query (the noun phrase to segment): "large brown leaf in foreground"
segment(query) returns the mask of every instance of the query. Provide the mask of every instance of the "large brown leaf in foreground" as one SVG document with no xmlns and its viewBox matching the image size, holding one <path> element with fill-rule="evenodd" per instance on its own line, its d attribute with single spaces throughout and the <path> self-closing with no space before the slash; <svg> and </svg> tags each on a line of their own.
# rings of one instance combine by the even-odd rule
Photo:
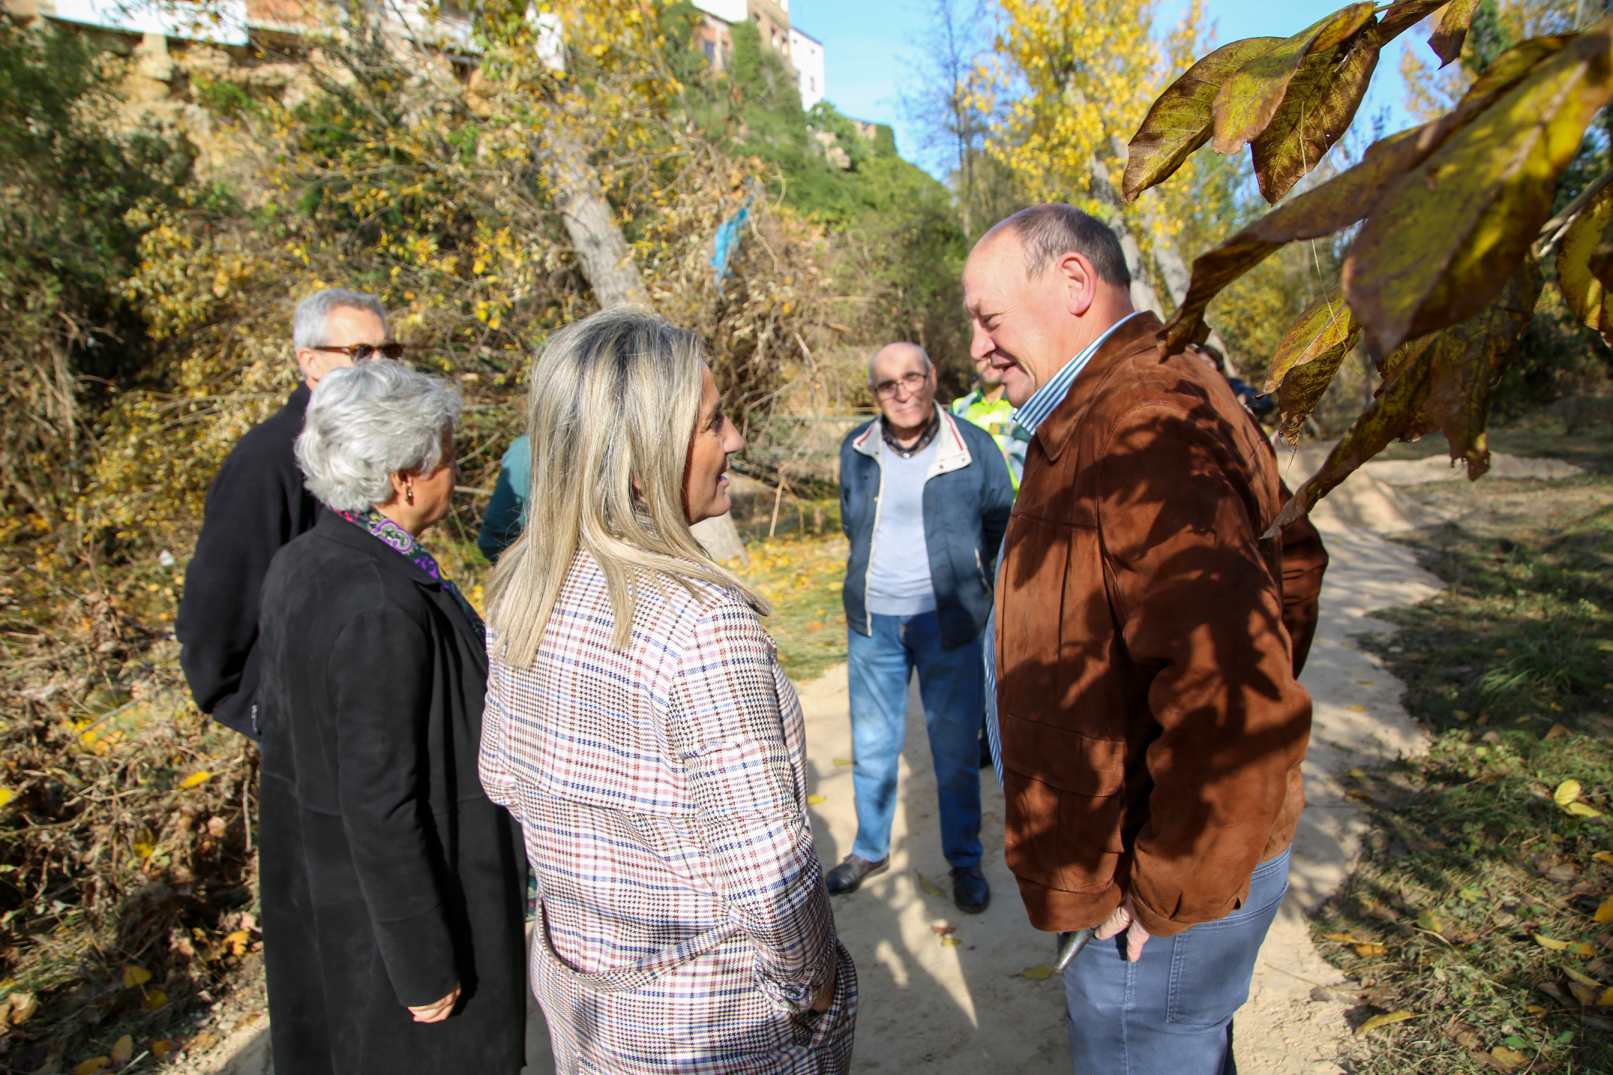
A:
<svg viewBox="0 0 1613 1075">
<path fill-rule="evenodd" d="M 1281 434 L 1290 441 L 1296 440 L 1307 416 L 1312 412 L 1346 356 L 1353 350 L 1360 335 L 1360 328 L 1343 296 L 1334 294 L 1318 301 L 1303 313 L 1278 344 L 1265 388 L 1267 392 L 1275 392 L 1282 417 Z"/>
<path fill-rule="evenodd" d="M 1349 127 L 1366 92 L 1378 60 L 1381 44 L 1373 27 L 1328 51 L 1309 54 L 1288 86 L 1286 94 L 1267 127 L 1254 139 L 1251 146 L 1254 168 L 1261 193 L 1269 203 L 1275 203 L 1318 163 Z"/>
<path fill-rule="evenodd" d="M 1555 37 L 1528 40 L 1501 55 L 1472 86 L 1453 111 L 1434 121 L 1373 143 L 1357 165 L 1282 204 L 1194 262 L 1188 293 L 1167 327 L 1169 344 L 1176 349 L 1191 340 L 1202 340 L 1207 332 L 1203 318 L 1209 304 L 1225 287 L 1289 241 L 1322 237 L 1354 224 L 1370 214 L 1394 181 L 1422 161 L 1575 38 Z"/>
<path fill-rule="evenodd" d="M 1213 121 L 1212 105 L 1225 79 L 1255 58 L 1284 41 L 1275 37 L 1257 37 L 1232 42 L 1201 58 L 1159 96 L 1129 144 L 1127 164 L 1123 181 L 1123 196 L 1129 201 L 1174 173 L 1186 159 L 1209 139 Z"/>
<path fill-rule="evenodd" d="M 1395 439 L 1414 439 L 1436 428 L 1446 435 L 1453 458 L 1465 461 L 1470 479 L 1479 477 L 1490 466 L 1485 430 L 1491 390 L 1514 352 L 1517 339 L 1529 322 L 1542 284 L 1538 269 L 1531 258 L 1509 282 L 1492 306 L 1466 322 L 1408 342 L 1387 356 L 1381 366 L 1383 381 L 1372 404 L 1361 414 L 1332 450 L 1320 469 L 1299 488 L 1274 525 L 1273 533 L 1308 511 L 1315 503 Z"/>
<path fill-rule="evenodd" d="M 1290 84 L 1308 55 L 1328 52 L 1352 36 L 1373 17 L 1374 4 L 1358 3 L 1340 9 L 1255 57 L 1225 80 L 1214 100 L 1213 146 L 1216 150 L 1225 154 L 1234 152 L 1265 130 L 1282 102 Z"/>
<path fill-rule="evenodd" d="M 1542 62 L 1392 185 L 1377 203 L 1346 258 L 1342 274 L 1345 293 L 1366 330 L 1367 347 L 1376 358 L 1387 354 L 1403 341 L 1457 323 L 1484 308 L 1513 274 L 1550 214 L 1557 178 L 1578 150 L 1586 125 L 1613 93 L 1613 20 L 1606 19 Z"/>
</svg>

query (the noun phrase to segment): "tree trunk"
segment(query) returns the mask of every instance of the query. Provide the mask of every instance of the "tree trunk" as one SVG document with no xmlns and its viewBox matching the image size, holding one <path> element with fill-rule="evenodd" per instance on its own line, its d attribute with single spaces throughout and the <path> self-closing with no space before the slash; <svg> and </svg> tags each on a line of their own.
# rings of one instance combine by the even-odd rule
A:
<svg viewBox="0 0 1613 1075">
<path fill-rule="evenodd" d="M 625 305 L 652 308 L 650 298 L 584 146 L 566 132 L 550 128 L 546 133 L 545 172 L 555 203 L 579 261 L 579 267 L 592 288 L 602 309 Z"/>
<path fill-rule="evenodd" d="M 653 309 L 652 302 L 584 146 L 565 132 L 550 129 L 547 133 L 546 176 L 581 269 L 602 309 L 626 305 Z M 724 561 L 736 558 L 748 563 L 746 552 L 730 513 L 695 524 L 692 533 L 714 560 Z"/>
</svg>

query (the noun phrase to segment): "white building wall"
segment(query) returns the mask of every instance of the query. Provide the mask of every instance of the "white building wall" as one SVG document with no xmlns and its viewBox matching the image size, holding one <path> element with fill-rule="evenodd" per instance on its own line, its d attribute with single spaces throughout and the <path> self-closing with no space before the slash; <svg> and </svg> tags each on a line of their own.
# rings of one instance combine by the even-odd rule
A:
<svg viewBox="0 0 1613 1075">
<path fill-rule="evenodd" d="M 730 24 L 734 24 L 746 21 L 748 17 L 747 4 L 746 0 L 692 0 L 693 7 Z"/>
<path fill-rule="evenodd" d="M 39 4 L 41 14 L 52 14 L 58 19 L 137 33 L 155 33 L 170 37 L 233 45 L 247 44 L 246 15 L 246 0 L 226 0 L 222 3 L 159 2 L 155 0 L 55 0 L 54 4 Z"/>
<path fill-rule="evenodd" d="M 790 31 L 790 59 L 797 71 L 801 101 L 804 109 L 809 109 L 826 96 L 825 77 L 825 54 L 823 45 L 809 36 L 792 27 Z"/>
</svg>

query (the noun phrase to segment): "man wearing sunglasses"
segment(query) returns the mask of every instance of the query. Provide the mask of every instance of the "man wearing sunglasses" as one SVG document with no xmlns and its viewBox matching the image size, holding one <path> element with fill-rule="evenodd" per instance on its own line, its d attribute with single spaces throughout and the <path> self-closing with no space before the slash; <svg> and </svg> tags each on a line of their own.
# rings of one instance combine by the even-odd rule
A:
<svg viewBox="0 0 1613 1075">
<path fill-rule="evenodd" d="M 197 707 L 220 722 L 257 740 L 259 734 L 254 699 L 257 675 L 252 651 L 257 635 L 260 585 L 277 549 L 314 526 L 318 506 L 306 490 L 292 452 L 314 387 L 328 372 L 376 357 L 401 358 L 404 346 L 390 339 L 385 312 L 376 297 L 356 291 L 326 288 L 300 301 L 293 316 L 293 344 L 302 382 L 281 409 L 243 436 L 227 457 L 209 489 L 198 546 L 189 564 L 175 627 L 181 646 L 181 663 Z"/>
<path fill-rule="evenodd" d="M 989 433 L 936 405 L 936 371 L 921 346 L 895 342 L 874 355 L 868 379 L 881 415 L 849 433 L 841 448 L 840 467 L 842 526 L 851 542 L 843 598 L 848 624 L 848 673 L 854 756 L 853 781 L 858 831 L 850 853 L 825 879 L 832 895 L 852 892 L 868 877 L 887 869 L 900 756 L 905 732 L 909 679 L 916 668 L 937 782 L 942 846 L 952 872 L 954 903 L 967 914 L 985 911 L 991 893 L 981 869 L 979 755 L 978 739 L 984 703 L 979 637 L 991 604 L 995 559 L 1012 506 L 1013 492 L 1005 459 Z"/>
</svg>

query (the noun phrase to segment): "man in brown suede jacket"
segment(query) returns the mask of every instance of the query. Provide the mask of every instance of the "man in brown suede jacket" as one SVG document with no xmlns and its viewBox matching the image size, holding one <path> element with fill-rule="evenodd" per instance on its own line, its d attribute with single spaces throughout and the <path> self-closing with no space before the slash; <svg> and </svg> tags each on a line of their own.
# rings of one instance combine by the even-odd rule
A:
<svg viewBox="0 0 1613 1075">
<path fill-rule="evenodd" d="M 1033 925 L 1052 932 L 1098 927 L 1097 938 L 1064 973 L 1074 1071 L 1209 1074 L 1232 1071 L 1231 1019 L 1246 996 L 1258 950 L 1287 887 L 1288 850 L 1304 800 L 1300 768 L 1310 732 L 1311 700 L 1297 681 L 1296 659 L 1309 645 L 1325 554 L 1309 526 L 1266 539 L 1284 498 L 1271 445 L 1222 377 L 1192 355 L 1166 353 L 1155 314 L 1133 311 L 1120 244 L 1103 224 L 1063 204 L 1026 209 L 997 225 L 977 244 L 964 269 L 964 297 L 972 323 L 972 351 L 1000 370 L 1018 422 L 1034 435 L 1002 552 L 987 654 L 988 693 L 994 681 L 999 754 L 1006 804 L 1006 856 Z"/>
</svg>

